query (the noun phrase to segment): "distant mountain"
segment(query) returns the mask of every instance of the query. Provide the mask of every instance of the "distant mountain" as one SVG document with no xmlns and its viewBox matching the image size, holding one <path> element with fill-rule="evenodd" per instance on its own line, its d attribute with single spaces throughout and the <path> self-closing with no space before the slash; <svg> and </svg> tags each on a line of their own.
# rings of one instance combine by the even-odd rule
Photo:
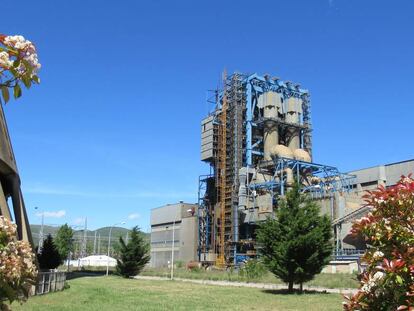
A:
<svg viewBox="0 0 414 311">
<path fill-rule="evenodd" d="M 105 227 L 94 230 L 87 230 L 86 235 L 86 253 L 82 253 L 85 251 L 85 239 L 84 230 L 74 230 L 73 243 L 73 249 L 72 258 L 78 258 L 86 255 L 99 254 L 107 254 L 108 250 L 110 227 Z M 119 247 L 119 237 L 123 237 L 124 241 L 128 237 L 130 230 L 122 227 L 113 227 L 111 234 L 111 254 L 116 257 Z M 39 243 L 41 225 L 31 225 L 31 229 L 33 238 L 34 246 L 37 247 Z M 48 233 L 55 237 L 59 228 L 58 226 L 49 226 L 45 225 L 43 228 L 44 238 Z M 149 242 L 150 238 L 150 234 L 144 232 L 144 238 Z"/>
<path fill-rule="evenodd" d="M 95 231 L 98 240 L 100 234 L 102 241 L 107 240 L 109 236 L 110 227 L 104 227 L 94 230 L 87 230 L 87 239 L 92 241 L 95 237 Z M 130 230 L 122 227 L 112 227 L 111 240 L 116 241 L 121 237 L 125 239 Z M 35 247 L 39 242 L 39 238 L 41 227 L 41 225 L 33 224 L 30 225 Z M 43 232 L 44 236 L 50 234 L 55 237 L 59 228 L 58 226 L 54 226 L 44 225 Z M 81 239 L 84 235 L 84 230 L 74 230 L 74 239 Z M 149 241 L 150 237 L 149 233 L 144 233 L 145 238 Z"/>
</svg>

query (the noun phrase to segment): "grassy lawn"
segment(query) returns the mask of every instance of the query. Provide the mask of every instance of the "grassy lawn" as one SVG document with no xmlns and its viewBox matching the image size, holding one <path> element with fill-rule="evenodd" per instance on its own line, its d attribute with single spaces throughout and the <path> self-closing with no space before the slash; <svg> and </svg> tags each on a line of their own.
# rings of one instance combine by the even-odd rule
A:
<svg viewBox="0 0 414 311">
<path fill-rule="evenodd" d="M 70 288 L 60 292 L 30 298 L 28 302 L 21 306 L 16 304 L 12 305 L 13 310 L 63 311 L 76 310 L 197 310 L 300 310 L 316 311 L 341 310 L 342 296 L 335 294 L 327 294 L 311 293 L 287 295 L 282 291 L 274 292 L 251 288 L 238 288 L 192 284 L 176 281 L 156 281 L 125 279 L 113 276 L 107 277 L 101 276 L 99 277 L 85 277 L 74 279 L 69 281 Z"/>
<path fill-rule="evenodd" d="M 272 273 L 266 273 L 262 278 L 247 280 L 239 275 L 236 271 L 232 273 L 218 270 L 207 271 L 203 269 L 190 271 L 184 268 L 180 268 L 175 270 L 174 275 L 175 277 L 191 279 L 217 280 L 234 281 L 247 282 L 245 281 L 254 282 L 280 284 L 284 283 L 280 279 L 276 278 Z M 324 273 L 316 276 L 314 280 L 310 281 L 305 285 L 313 286 L 317 286 L 329 288 L 358 288 L 358 282 L 356 279 L 356 275 L 350 274 L 336 274 Z M 153 269 L 147 268 L 140 274 L 146 276 L 153 276 L 170 277 L 170 269 Z"/>
</svg>

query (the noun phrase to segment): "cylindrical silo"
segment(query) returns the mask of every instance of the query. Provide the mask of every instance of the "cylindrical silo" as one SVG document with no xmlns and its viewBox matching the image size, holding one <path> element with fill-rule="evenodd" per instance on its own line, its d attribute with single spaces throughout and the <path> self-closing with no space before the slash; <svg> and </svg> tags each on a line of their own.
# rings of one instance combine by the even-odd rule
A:
<svg viewBox="0 0 414 311">
<path fill-rule="evenodd" d="M 262 95 L 264 98 L 264 116 L 265 120 L 264 127 L 264 160 L 271 160 L 271 148 L 279 143 L 279 135 L 277 125 L 275 121 L 278 116 L 278 109 L 279 111 L 281 101 L 280 94 L 273 92 L 267 92 Z"/>
<path fill-rule="evenodd" d="M 299 98 L 294 97 L 290 97 L 288 100 L 287 105 L 287 109 L 285 118 L 286 122 L 299 125 L 302 112 L 302 100 Z M 292 128 L 290 132 L 290 138 L 288 142 L 288 147 L 293 151 L 299 148 L 300 148 L 300 129 L 298 128 Z"/>
</svg>

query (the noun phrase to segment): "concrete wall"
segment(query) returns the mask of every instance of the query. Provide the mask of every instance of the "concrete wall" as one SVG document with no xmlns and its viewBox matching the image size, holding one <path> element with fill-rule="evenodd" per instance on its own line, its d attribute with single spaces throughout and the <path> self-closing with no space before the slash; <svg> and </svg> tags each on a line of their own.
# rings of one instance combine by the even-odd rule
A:
<svg viewBox="0 0 414 311">
<path fill-rule="evenodd" d="M 322 271 L 322 273 L 341 273 L 350 274 L 356 272 L 358 272 L 358 263 L 355 261 L 331 261 Z"/>
<path fill-rule="evenodd" d="M 402 174 L 406 176 L 410 173 L 414 173 L 414 160 L 408 160 L 410 161 L 405 161 L 387 165 L 385 165 L 386 181 L 386 185 L 391 185 L 395 184 L 400 178 Z"/>
<path fill-rule="evenodd" d="M 180 248 L 179 253 L 180 251 L 179 257 L 181 261 L 187 262 L 192 260 L 196 260 L 197 256 L 197 233 L 198 235 L 197 227 L 198 225 L 196 217 L 186 217 L 188 218 L 183 218 L 182 223 L 182 234 L 180 240 Z"/>
</svg>

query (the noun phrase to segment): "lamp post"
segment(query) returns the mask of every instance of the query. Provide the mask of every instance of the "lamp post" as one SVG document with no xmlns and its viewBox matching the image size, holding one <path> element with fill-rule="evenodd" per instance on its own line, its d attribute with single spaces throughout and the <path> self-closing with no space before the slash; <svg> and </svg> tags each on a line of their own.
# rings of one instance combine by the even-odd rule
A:
<svg viewBox="0 0 414 311">
<path fill-rule="evenodd" d="M 171 272 L 170 279 L 173 280 L 174 268 L 174 255 L 175 237 L 175 224 L 176 220 L 175 218 L 173 222 L 172 233 L 172 240 L 171 257 Z M 193 216 L 194 214 L 194 210 L 192 209 L 188 209 L 187 212 Z"/>
<path fill-rule="evenodd" d="M 173 280 L 174 266 L 174 250 L 175 234 L 175 218 L 174 220 L 172 230 L 172 241 L 171 258 L 171 277 L 170 275 L 171 280 Z"/>
<path fill-rule="evenodd" d="M 113 227 L 117 226 L 115 225 L 125 224 L 125 222 L 121 222 L 113 224 L 110 228 L 108 242 L 107 260 L 107 264 L 106 275 L 107 277 L 109 274 L 109 265 L 110 251 L 111 235 Z"/>
</svg>

